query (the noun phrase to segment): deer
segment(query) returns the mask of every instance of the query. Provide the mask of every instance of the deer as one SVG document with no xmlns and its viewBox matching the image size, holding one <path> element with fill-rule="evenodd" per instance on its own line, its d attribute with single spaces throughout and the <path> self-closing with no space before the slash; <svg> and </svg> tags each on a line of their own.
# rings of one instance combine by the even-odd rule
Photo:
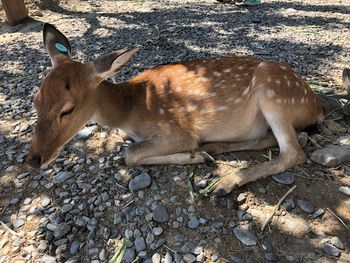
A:
<svg viewBox="0 0 350 263">
<path fill-rule="evenodd" d="M 71 58 L 71 47 L 67 38 L 53 25 L 46 23 L 43 28 L 44 46 L 51 59 L 53 68 L 41 81 L 40 87 L 34 97 L 34 103 L 37 114 L 37 120 L 28 154 L 28 160 L 32 167 L 40 167 L 54 160 L 62 148 L 66 144 L 90 121 L 121 130 L 136 142 L 129 147 L 124 159 L 127 166 L 155 165 L 193 165 L 213 161 L 213 156 L 223 153 L 235 151 L 260 150 L 279 146 L 279 155 L 274 159 L 242 169 L 235 169 L 220 180 L 213 191 L 214 195 L 224 195 L 250 182 L 276 174 L 303 163 L 308 159 L 298 141 L 296 131 L 321 122 L 325 113 L 316 95 L 304 80 L 286 64 L 281 62 L 260 60 L 247 56 L 220 57 L 163 65 L 148 69 L 126 81 L 116 84 L 106 81 L 121 69 L 139 49 L 138 47 L 118 50 L 102 55 L 92 62 L 82 63 L 75 61 Z"/>
</svg>

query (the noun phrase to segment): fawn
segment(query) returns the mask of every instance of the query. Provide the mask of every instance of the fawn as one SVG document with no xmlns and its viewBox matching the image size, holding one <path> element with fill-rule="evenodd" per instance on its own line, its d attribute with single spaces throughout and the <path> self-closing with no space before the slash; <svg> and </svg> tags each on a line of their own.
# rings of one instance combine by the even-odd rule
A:
<svg viewBox="0 0 350 263">
<path fill-rule="evenodd" d="M 217 195 L 229 193 L 233 188 L 283 171 L 306 161 L 306 155 L 298 142 L 295 129 L 300 129 L 322 120 L 323 110 L 318 99 L 305 81 L 286 64 L 274 61 L 261 61 L 251 57 L 223 57 L 165 65 L 150 69 L 127 81 L 117 84 L 113 84 L 104 80 L 114 75 L 138 50 L 137 48 L 118 50 L 104 55 L 92 62 L 83 64 L 70 59 L 71 47 L 66 37 L 52 25 L 46 23 L 43 29 L 44 45 L 52 61 L 53 68 L 42 81 L 41 86 L 34 99 L 38 119 L 28 156 L 29 163 L 36 167 L 49 163 L 57 156 L 61 148 L 89 121 L 96 121 L 103 125 L 121 129 L 137 142 L 130 147 L 125 157 L 127 166 L 142 165 L 173 164 L 185 165 L 202 163 L 212 159 L 209 154 L 216 154 L 232 151 L 259 150 L 278 145 L 280 150 L 279 158 L 247 168 L 235 170 L 221 180 L 214 191 Z"/>
</svg>

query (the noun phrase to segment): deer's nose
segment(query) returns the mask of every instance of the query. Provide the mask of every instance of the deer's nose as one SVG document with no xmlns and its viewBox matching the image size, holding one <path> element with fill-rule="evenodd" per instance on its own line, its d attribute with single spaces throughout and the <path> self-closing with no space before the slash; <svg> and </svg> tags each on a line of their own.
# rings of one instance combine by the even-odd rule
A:
<svg viewBox="0 0 350 263">
<path fill-rule="evenodd" d="M 33 154 L 35 155 L 28 156 L 28 162 L 31 167 L 36 168 L 40 168 L 41 164 L 41 156 L 38 154 Z"/>
</svg>

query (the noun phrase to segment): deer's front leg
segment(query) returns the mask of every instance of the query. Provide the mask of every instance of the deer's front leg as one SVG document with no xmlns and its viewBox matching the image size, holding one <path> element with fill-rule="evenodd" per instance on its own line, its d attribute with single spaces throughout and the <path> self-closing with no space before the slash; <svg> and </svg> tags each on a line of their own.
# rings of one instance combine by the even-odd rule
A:
<svg viewBox="0 0 350 263">
<path fill-rule="evenodd" d="M 192 138 L 184 137 L 178 138 L 180 137 L 165 138 L 161 136 L 155 136 L 155 135 L 142 142 L 131 146 L 127 154 L 126 153 L 125 161 L 128 166 L 147 165 L 152 165 L 175 164 L 181 165 L 202 163 L 212 161 L 212 159 L 208 154 L 201 152 L 194 152 L 198 145 L 197 141 L 193 140 Z"/>
</svg>

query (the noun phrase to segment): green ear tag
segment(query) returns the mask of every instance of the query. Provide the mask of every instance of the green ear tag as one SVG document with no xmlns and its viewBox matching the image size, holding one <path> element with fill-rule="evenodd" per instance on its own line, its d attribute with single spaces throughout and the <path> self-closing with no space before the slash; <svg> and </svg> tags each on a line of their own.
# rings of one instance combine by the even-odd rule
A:
<svg viewBox="0 0 350 263">
<path fill-rule="evenodd" d="M 61 52 L 66 53 L 68 52 L 68 50 L 65 46 L 60 43 L 55 43 L 55 47 Z"/>
</svg>

